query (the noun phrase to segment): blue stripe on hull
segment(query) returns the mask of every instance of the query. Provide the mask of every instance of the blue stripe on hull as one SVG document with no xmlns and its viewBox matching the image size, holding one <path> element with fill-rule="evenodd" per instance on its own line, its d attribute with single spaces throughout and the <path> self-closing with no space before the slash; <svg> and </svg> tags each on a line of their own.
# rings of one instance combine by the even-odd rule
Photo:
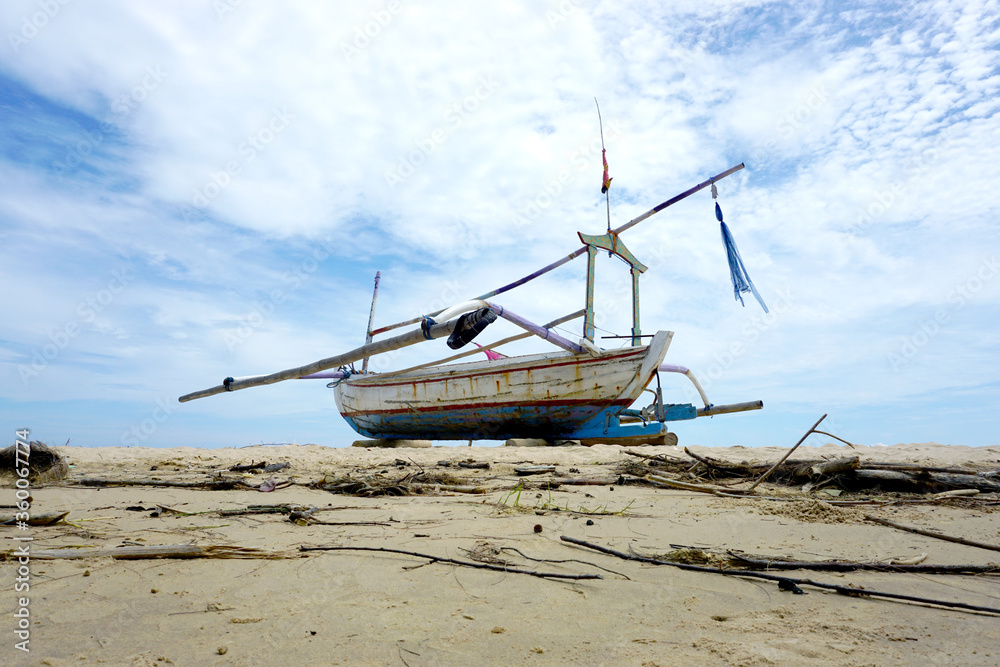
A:
<svg viewBox="0 0 1000 667">
<path fill-rule="evenodd" d="M 582 404 L 578 405 L 534 405 L 470 409 L 450 408 L 446 411 L 430 411 L 389 413 L 372 413 L 361 415 L 343 416 L 352 428 L 365 437 L 392 439 L 473 440 L 499 440 L 511 438 L 567 438 L 603 411 L 601 406 Z"/>
</svg>

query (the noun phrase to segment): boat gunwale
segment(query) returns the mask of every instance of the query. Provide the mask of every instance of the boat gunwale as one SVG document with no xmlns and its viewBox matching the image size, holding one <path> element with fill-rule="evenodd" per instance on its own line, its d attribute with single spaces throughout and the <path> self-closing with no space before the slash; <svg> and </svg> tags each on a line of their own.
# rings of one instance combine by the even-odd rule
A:
<svg viewBox="0 0 1000 667">
<path fill-rule="evenodd" d="M 337 388 L 347 385 L 362 387 L 386 387 L 456 380 L 469 377 L 527 371 L 539 368 L 552 368 L 569 365 L 580 365 L 622 360 L 631 356 L 648 354 L 649 345 L 606 352 L 598 356 L 582 355 L 574 355 L 570 353 L 545 353 L 455 364 L 450 369 L 446 366 L 417 369 L 408 373 L 389 377 L 383 382 L 377 374 L 349 377 L 338 384 Z"/>
</svg>

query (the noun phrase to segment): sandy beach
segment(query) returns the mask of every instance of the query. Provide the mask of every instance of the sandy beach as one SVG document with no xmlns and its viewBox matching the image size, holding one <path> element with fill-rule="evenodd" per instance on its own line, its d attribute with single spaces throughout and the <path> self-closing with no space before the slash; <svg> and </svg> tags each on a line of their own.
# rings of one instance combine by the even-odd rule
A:
<svg viewBox="0 0 1000 667">
<path fill-rule="evenodd" d="M 873 597 L 852 597 L 805 586 L 799 595 L 766 581 L 629 561 L 566 542 L 563 535 L 629 553 L 661 555 L 683 546 L 801 560 L 983 565 L 1000 562 L 1000 552 L 905 532 L 864 520 L 865 514 L 986 543 L 1000 544 L 997 494 L 979 494 L 975 501 L 901 503 L 902 494 L 816 494 L 765 483 L 757 491 L 783 500 L 731 497 L 635 483 L 648 461 L 625 454 L 622 447 L 437 447 L 422 449 L 329 448 L 307 445 L 229 449 L 57 448 L 71 466 L 67 479 L 33 488 L 31 514 L 69 513 L 51 526 L 1 526 L 4 553 L 16 549 L 15 537 L 30 535 L 30 654 L 16 649 L 14 633 L 5 631 L 0 663 L 46 665 L 446 665 L 775 665 L 1000 664 L 1000 616 Z M 905 572 L 792 572 L 780 573 L 832 584 L 1000 608 L 1000 577 L 996 574 L 929 574 Z M 925 443 L 882 447 L 802 446 L 793 459 L 831 459 L 858 454 L 862 459 L 987 470 L 1000 469 L 1000 447 L 966 448 Z M 115 559 L 106 550 L 182 544 L 244 548 L 248 558 Z M 177 486 L 82 486 L 81 480 L 199 483 L 221 476 L 240 481 L 239 489 L 215 490 Z M 786 449 L 691 448 L 691 453 L 731 461 L 776 461 Z M 18 608 L 17 559 L 0 562 L 4 593 L 0 600 L 6 628 Z M 397 553 L 368 551 L 299 551 L 304 545 L 395 549 L 501 568 L 481 569 Z M 229 472 L 230 467 L 261 462 L 290 464 L 276 472 Z M 358 495 L 425 479 L 411 495 Z M 687 458 L 681 447 L 641 447 L 641 454 Z M 360 481 L 353 493 L 335 493 L 320 487 L 348 479 Z M 556 471 L 520 477 L 515 467 L 553 465 Z M 0 513 L 13 514 L 14 489 L 3 487 Z M 505 569 L 602 578 L 572 579 L 543 578 Z M 284 507 L 284 512 L 225 514 L 264 505 Z M 834 505 L 821 500 L 875 499 L 866 505 Z M 287 508 L 319 508 L 292 521 Z M 567 478 L 605 483 L 555 485 Z"/>
</svg>

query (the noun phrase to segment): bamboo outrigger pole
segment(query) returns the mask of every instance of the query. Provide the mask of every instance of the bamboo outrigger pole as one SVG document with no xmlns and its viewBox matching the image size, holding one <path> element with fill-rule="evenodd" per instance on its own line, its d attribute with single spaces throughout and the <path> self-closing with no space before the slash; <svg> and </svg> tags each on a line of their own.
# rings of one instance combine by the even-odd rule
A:
<svg viewBox="0 0 1000 667">
<path fill-rule="evenodd" d="M 222 384 L 211 388 L 187 394 L 178 399 L 181 403 L 222 393 L 299 378 L 360 360 L 364 358 L 398 349 L 431 339 L 449 336 L 454 329 L 458 320 L 454 319 L 447 322 L 424 327 L 380 341 L 367 344 L 345 353 L 317 361 L 300 367 L 289 369 L 266 375 L 253 376 L 244 378 L 226 378 Z"/>
<path fill-rule="evenodd" d="M 227 377 L 221 385 L 181 396 L 178 401 L 184 402 L 217 394 L 294 379 L 303 379 L 309 377 L 332 377 L 317 375 L 323 371 L 421 342 L 448 336 L 456 329 L 460 320 L 457 315 L 482 308 L 492 310 L 496 317 L 501 317 L 532 334 L 538 336 L 563 349 L 575 354 L 583 354 L 584 348 L 551 331 L 548 326 L 539 326 L 496 304 L 482 301 L 468 301 L 450 308 L 440 316 L 448 321 L 438 323 L 429 318 L 423 320 L 420 327 L 412 331 L 376 342 L 368 343 L 348 352 L 316 361 L 306 365 L 269 374 L 237 378 Z M 565 319 L 572 319 L 579 315 L 575 313 Z M 556 320 L 552 325 L 563 320 Z"/>
<path fill-rule="evenodd" d="M 368 323 L 367 327 L 365 345 L 370 344 L 373 339 L 372 329 L 373 325 L 374 315 L 378 294 L 380 279 L 380 271 L 377 271 L 374 281 L 374 289 Z M 362 373 L 366 373 L 369 365 L 369 357 L 363 358 Z"/>
<path fill-rule="evenodd" d="M 611 231 L 612 234 L 617 235 L 631 228 L 647 219 L 653 215 L 728 176 L 742 169 L 746 166 L 742 162 L 665 201 L 630 221 Z M 514 282 L 479 296 L 477 299 L 484 300 L 511 290 L 553 270 L 586 253 L 588 247 L 584 245 L 572 253 Z M 371 332 L 374 336 L 394 329 L 420 322 L 424 318 L 419 317 L 379 328 Z"/>
</svg>

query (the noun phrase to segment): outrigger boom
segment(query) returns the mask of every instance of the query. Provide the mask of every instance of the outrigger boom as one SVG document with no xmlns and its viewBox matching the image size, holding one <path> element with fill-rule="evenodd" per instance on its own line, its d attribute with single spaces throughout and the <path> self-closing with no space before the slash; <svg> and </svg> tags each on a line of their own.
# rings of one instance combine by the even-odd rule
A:
<svg viewBox="0 0 1000 667">
<path fill-rule="evenodd" d="M 584 348 L 543 327 L 537 325 L 498 305 L 478 300 L 473 300 L 459 304 L 439 313 L 438 317 L 447 320 L 441 324 L 430 318 L 425 318 L 421 327 L 413 331 L 380 341 L 367 344 L 345 353 L 293 368 L 266 375 L 252 376 L 240 378 L 227 377 L 221 385 L 181 396 L 178 401 L 185 402 L 222 393 L 294 379 L 304 379 L 326 370 L 339 367 L 372 356 L 388 352 L 422 342 L 451 335 L 461 320 L 455 316 L 481 309 L 488 310 L 526 330 L 574 354 L 584 353 Z"/>
</svg>

